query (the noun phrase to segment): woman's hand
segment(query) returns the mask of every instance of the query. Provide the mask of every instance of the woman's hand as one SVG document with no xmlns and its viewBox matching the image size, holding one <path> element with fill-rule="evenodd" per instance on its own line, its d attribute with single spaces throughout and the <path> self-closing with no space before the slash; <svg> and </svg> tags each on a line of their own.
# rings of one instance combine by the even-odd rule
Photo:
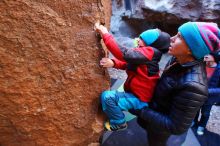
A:
<svg viewBox="0 0 220 146">
<path fill-rule="evenodd" d="M 108 58 L 102 58 L 100 62 L 100 65 L 103 67 L 109 68 L 114 66 L 114 62 L 110 59 Z"/>
</svg>

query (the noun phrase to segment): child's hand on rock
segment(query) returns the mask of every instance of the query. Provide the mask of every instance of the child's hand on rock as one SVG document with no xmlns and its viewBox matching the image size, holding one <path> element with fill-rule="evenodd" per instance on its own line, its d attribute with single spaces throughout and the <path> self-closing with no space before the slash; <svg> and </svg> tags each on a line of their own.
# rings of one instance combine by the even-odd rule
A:
<svg viewBox="0 0 220 146">
<path fill-rule="evenodd" d="M 94 24 L 96 25 L 94 27 L 95 31 L 102 35 L 106 34 L 107 32 L 108 34 L 108 31 L 106 27 L 102 25 L 101 26 L 99 22 L 98 22 Z"/>
<path fill-rule="evenodd" d="M 110 59 L 108 58 L 102 58 L 100 62 L 100 65 L 103 67 L 109 68 L 114 66 L 114 62 Z"/>
</svg>

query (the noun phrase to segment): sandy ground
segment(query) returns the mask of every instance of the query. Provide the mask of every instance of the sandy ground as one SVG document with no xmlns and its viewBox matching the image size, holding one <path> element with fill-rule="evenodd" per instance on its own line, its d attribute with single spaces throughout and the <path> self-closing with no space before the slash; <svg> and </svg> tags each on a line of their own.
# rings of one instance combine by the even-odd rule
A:
<svg viewBox="0 0 220 146">
<path fill-rule="evenodd" d="M 208 131 L 210 131 L 216 133 L 220 135 L 220 106 L 213 106 L 212 108 L 210 117 L 208 123 L 207 127 L 206 127 Z"/>
</svg>

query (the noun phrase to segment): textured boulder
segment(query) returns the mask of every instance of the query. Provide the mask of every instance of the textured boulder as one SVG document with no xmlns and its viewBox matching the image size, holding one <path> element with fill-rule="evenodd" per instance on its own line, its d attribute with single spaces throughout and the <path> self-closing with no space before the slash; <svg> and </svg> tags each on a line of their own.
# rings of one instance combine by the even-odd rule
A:
<svg viewBox="0 0 220 146">
<path fill-rule="evenodd" d="M 102 50 L 93 30 L 93 25 L 95 21 L 100 20 L 109 27 L 111 12 L 111 0 L 55 0 L 1 0 L 0 3 L 0 103 L 0 145 L 5 146 L 29 146 L 36 145 L 47 146 L 94 145 L 97 141 L 103 126 L 102 116 L 98 110 L 99 100 L 99 95 L 101 91 L 109 88 L 109 78 L 103 69 L 99 65 L 99 61 L 103 54 Z"/>
<path fill-rule="evenodd" d="M 208 21 L 215 22 L 220 24 L 220 0 L 180 0 L 182 1 L 176 0 L 134 0 L 126 1 L 120 0 L 120 3 L 115 0 L 113 2 L 113 20 L 115 20 L 111 25 L 111 29 L 116 35 L 120 34 L 124 35 L 126 32 L 130 37 L 136 36 L 142 31 L 146 29 L 153 28 L 157 27 L 168 32 L 172 34 L 176 33 L 178 26 L 183 23 L 187 21 Z M 119 28 L 124 26 L 127 25 L 126 28 L 129 28 L 125 31 L 120 31 Z"/>
<path fill-rule="evenodd" d="M 140 7 L 143 11 L 143 16 L 149 21 L 157 21 L 161 22 L 165 21 L 167 23 L 181 23 L 185 21 L 210 21 L 219 22 L 220 18 L 220 1 L 218 0 L 184 0 L 180 1 L 174 0 L 151 0 L 145 1 L 139 0 L 142 1 L 139 8 L 140 11 Z"/>
</svg>

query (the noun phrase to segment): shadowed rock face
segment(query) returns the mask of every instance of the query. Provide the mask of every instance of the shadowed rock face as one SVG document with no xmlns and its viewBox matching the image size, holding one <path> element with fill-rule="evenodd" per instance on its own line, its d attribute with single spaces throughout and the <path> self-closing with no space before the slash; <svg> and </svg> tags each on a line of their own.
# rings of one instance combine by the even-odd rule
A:
<svg viewBox="0 0 220 146">
<path fill-rule="evenodd" d="M 150 0 L 142 3 L 141 8 L 142 6 L 144 17 L 150 21 L 160 21 L 158 22 L 166 21 L 166 23 L 180 23 L 180 24 L 185 21 L 214 21 L 218 22 L 220 18 L 220 1 L 218 0 L 184 0 L 180 1 L 174 0 Z M 149 15 L 148 14 L 148 13 L 153 13 Z"/>
<path fill-rule="evenodd" d="M 114 35 L 120 44 L 121 43 L 128 42 L 127 48 L 131 48 L 133 42 L 129 39 L 133 38 L 138 37 L 140 33 L 148 29 L 154 28 L 158 28 L 169 33 L 173 35 L 177 33 L 177 28 L 185 22 L 190 21 L 209 21 L 219 23 L 220 17 L 220 0 L 180 0 L 182 1 L 174 0 L 128 0 L 130 1 L 124 0 L 113 0 L 113 14 L 111 20 L 111 31 Z"/>
<path fill-rule="evenodd" d="M 97 141 L 103 126 L 103 122 L 100 113 L 98 113 L 99 97 L 101 92 L 109 87 L 109 79 L 104 70 L 100 68 L 99 61 L 103 54 L 93 29 L 94 22 L 99 19 L 109 27 L 111 12 L 111 1 L 79 0 L 34 0 L 1 0 L 0 3 L 0 103 L 0 145 L 9 146 L 14 146 L 51 145 L 55 146 L 86 145 Z"/>
<path fill-rule="evenodd" d="M 220 18 L 220 1 L 218 0 L 180 0 L 182 1 L 174 0 L 131 0 L 129 3 L 128 1 L 123 3 L 125 11 L 130 9 L 131 13 L 130 17 L 146 19 L 148 21 L 154 21 L 161 22 L 165 20 L 168 21 L 165 23 L 182 23 L 175 20 L 184 21 L 218 21 Z M 126 7 L 126 5 L 130 5 L 130 7 Z"/>
<path fill-rule="evenodd" d="M 220 1 L 218 0 L 159 0 L 131 0 L 129 1 L 121 0 L 120 3 L 115 1 L 113 3 L 113 20 L 116 20 L 111 23 L 111 29 L 115 36 L 122 35 L 122 36 L 126 35 L 130 37 L 137 36 L 141 32 L 147 29 L 157 27 L 172 34 L 176 34 L 178 26 L 187 21 L 210 21 L 218 23 L 220 22 Z M 129 28 L 125 31 L 116 28 Z"/>
</svg>

